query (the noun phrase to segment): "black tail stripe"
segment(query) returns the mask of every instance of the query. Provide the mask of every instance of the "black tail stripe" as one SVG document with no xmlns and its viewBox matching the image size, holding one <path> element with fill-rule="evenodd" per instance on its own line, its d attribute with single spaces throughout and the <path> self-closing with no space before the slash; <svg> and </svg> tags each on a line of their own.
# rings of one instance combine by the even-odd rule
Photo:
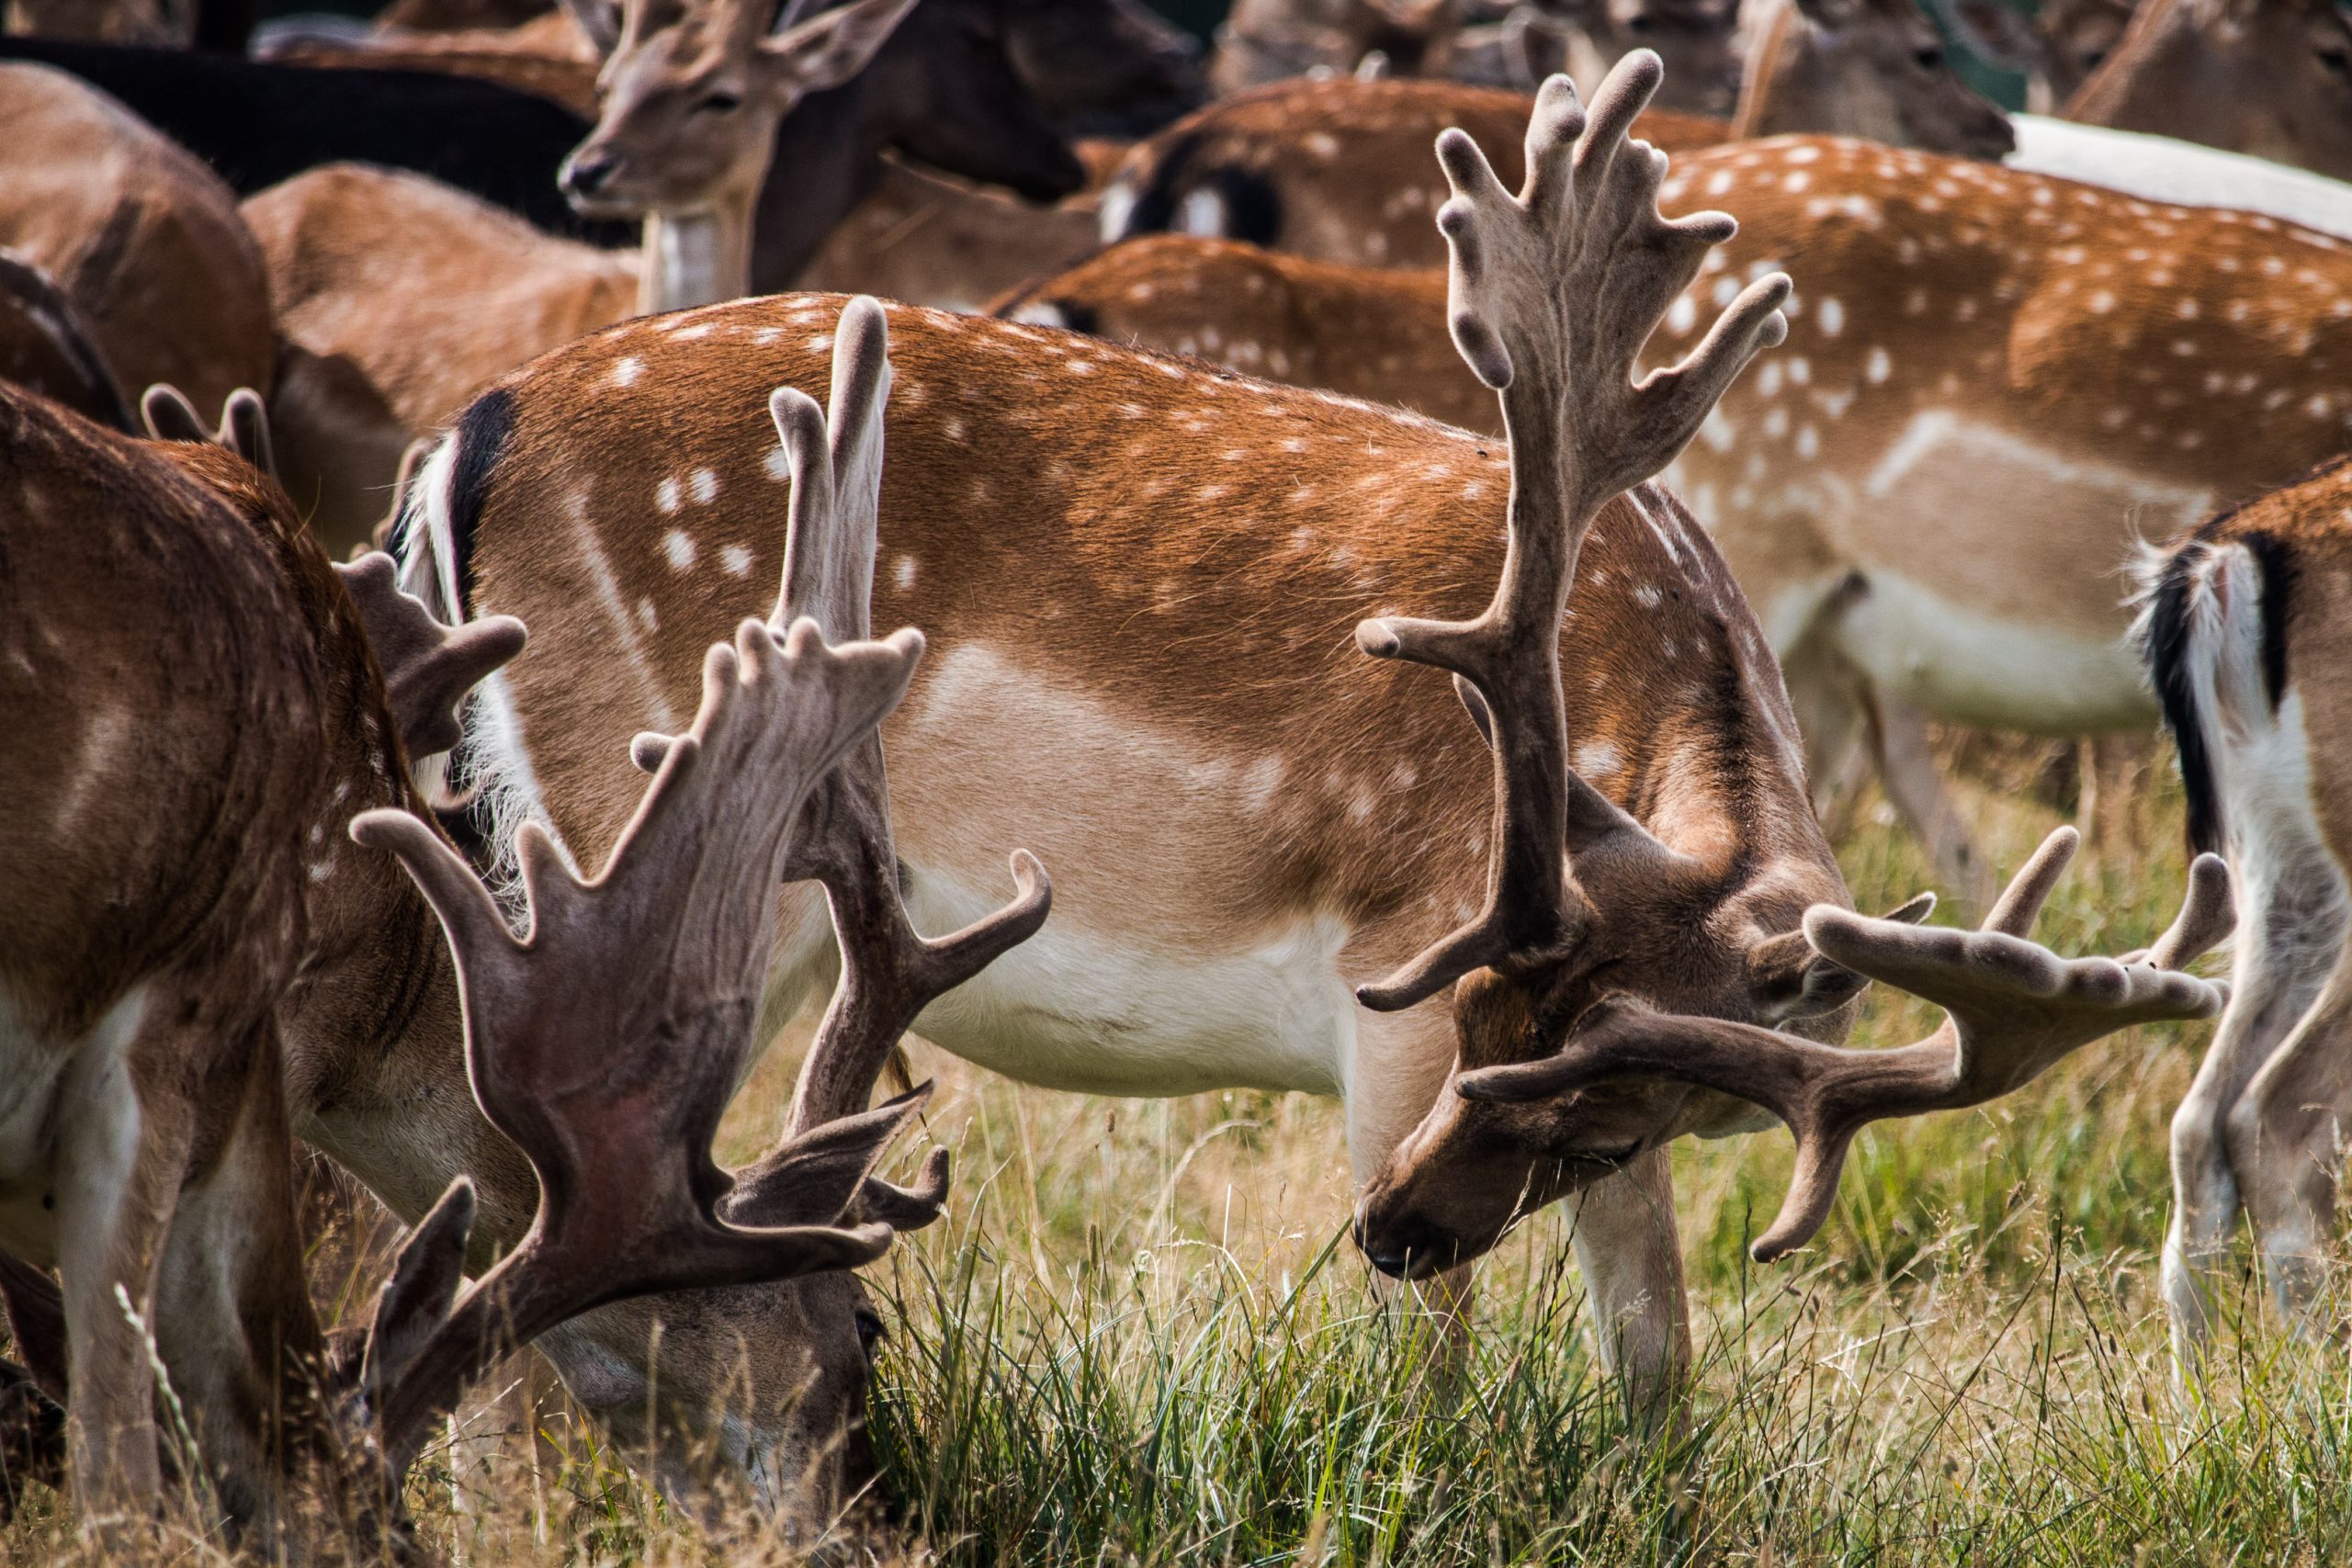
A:
<svg viewBox="0 0 2352 1568">
<path fill-rule="evenodd" d="M 2192 853 L 2218 851 L 2223 829 L 2216 781 L 2189 668 L 2189 606 L 2194 570 L 2206 557 L 2209 547 L 2193 541 L 2177 549 L 2165 564 L 2153 600 L 2144 651 L 2167 728 L 2174 738 L 2187 795 L 2188 840 Z"/>
</svg>

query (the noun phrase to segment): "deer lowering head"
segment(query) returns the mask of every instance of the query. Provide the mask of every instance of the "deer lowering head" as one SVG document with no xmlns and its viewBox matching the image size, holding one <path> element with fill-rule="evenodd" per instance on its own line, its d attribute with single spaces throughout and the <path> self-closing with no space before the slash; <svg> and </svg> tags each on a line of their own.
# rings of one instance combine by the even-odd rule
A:
<svg viewBox="0 0 2352 1568">
<path fill-rule="evenodd" d="M 752 221 L 780 122 L 801 98 L 842 85 L 865 68 L 911 7 L 914 0 L 860 0 L 802 20 L 794 3 L 773 6 L 759 0 L 644 0 L 616 9 L 603 0 L 572 0 L 573 13 L 606 58 L 599 77 L 600 117 L 593 132 L 566 160 L 558 178 L 577 209 L 592 216 L 646 219 L 650 258 L 642 306 L 649 310 L 676 309 L 737 296 L 749 290 Z"/>
<path fill-rule="evenodd" d="M 419 1227 L 385 1292 L 356 1394 L 384 1463 L 397 1475 L 463 1384 L 501 1350 L 626 1296 L 801 1279 L 799 1321 L 812 1364 L 794 1416 L 806 1438 L 750 1479 L 781 1494 L 796 1523 L 820 1523 L 873 1478 L 856 1432 L 866 1347 L 856 1288 L 842 1271 L 878 1256 L 893 1232 L 935 1217 L 947 1185 L 944 1150 L 911 1191 L 873 1179 L 872 1168 L 928 1098 L 927 1089 L 868 1111 L 865 1106 L 882 1061 L 922 1007 L 1039 928 L 1050 895 L 1035 861 L 1016 856 L 1020 899 L 964 934 L 926 943 L 899 914 L 876 724 L 905 691 L 922 645 L 913 630 L 866 641 L 888 366 L 880 310 L 857 300 L 840 324 L 831 423 L 810 400 L 787 389 L 773 400 L 793 482 L 784 587 L 775 612 L 709 651 L 698 715 L 683 736 L 640 735 L 631 755 L 655 776 L 600 877 L 583 883 L 542 832 L 526 828 L 517 846 L 530 924 L 518 941 L 473 871 L 415 815 L 377 810 L 354 820 L 353 838 L 395 853 L 439 915 L 456 955 L 465 1009 L 468 1071 L 484 1114 L 527 1156 L 538 1179 L 539 1212 L 521 1244 L 453 1303 L 473 1200 L 459 1182 Z M 749 1062 L 783 881 L 822 879 L 841 921 L 843 981 L 812 1050 L 786 1138 L 733 1173 L 712 1163 L 709 1140 Z M 466 629 L 431 638 L 424 663 L 447 669 L 481 659 Z M 438 723 L 444 705 L 431 697 L 414 705 Z"/>
<path fill-rule="evenodd" d="M 2017 1087 L 2074 1046 L 2136 1021 L 2212 1012 L 2218 994 L 2176 969 L 2222 934 L 2217 865 L 2202 867 L 2183 920 L 2143 964 L 2063 963 L 2021 935 L 2063 855 L 2044 855 L 1996 913 L 1992 939 L 1913 930 L 1927 900 L 1877 922 L 1824 902 L 1797 921 L 1804 842 L 1740 842 L 1716 823 L 1645 825 L 1578 775 L 1558 679 L 1559 639 L 1580 548 L 1600 513 L 1675 458 L 1750 355 L 1784 336 L 1788 278 L 1770 274 L 1736 295 L 1683 362 L 1633 381 L 1636 358 L 1669 306 L 1735 226 L 1721 213 L 1665 220 L 1655 205 L 1666 160 L 1625 133 L 1657 78 L 1656 56 L 1634 54 L 1610 74 L 1588 118 L 1565 79 L 1546 85 L 1528 134 L 1526 186 L 1513 197 L 1467 138 L 1450 132 L 1438 146 L 1453 195 L 1439 216 L 1449 248 L 1448 313 L 1455 345 L 1481 380 L 1500 392 L 1512 479 L 1504 575 L 1485 615 L 1463 624 L 1376 618 L 1357 634 L 1366 653 L 1447 669 L 1492 754 L 1495 802 L 1486 903 L 1475 919 L 1358 997 L 1374 1010 L 1401 1009 L 1452 988 L 1459 1057 L 1449 1089 L 1366 1190 L 1356 1222 L 1359 1242 L 1384 1270 L 1418 1277 L 1466 1260 L 1491 1246 L 1517 1218 L 1686 1132 L 1723 1132 L 1749 1124 L 1736 1102 L 1762 1105 L 1798 1128 L 1809 1173 L 1758 1254 L 1777 1257 L 1819 1224 L 1850 1129 L 1870 1117 L 1976 1101 Z M 1831 1083 L 1816 1063 L 1895 1061 L 1894 1054 L 1841 1053 L 1772 1027 L 1785 1022 L 1833 1032 L 1866 978 L 1882 977 L 1954 1008 L 1955 1026 L 1901 1059 L 1920 1066 L 1896 1088 L 1859 1069 L 1836 1077 L 1817 1111 L 1780 1089 L 1766 1063 L 1805 1083 Z M 1749 1048 L 1709 1051 L 1685 1043 L 1725 1039 Z"/>
</svg>

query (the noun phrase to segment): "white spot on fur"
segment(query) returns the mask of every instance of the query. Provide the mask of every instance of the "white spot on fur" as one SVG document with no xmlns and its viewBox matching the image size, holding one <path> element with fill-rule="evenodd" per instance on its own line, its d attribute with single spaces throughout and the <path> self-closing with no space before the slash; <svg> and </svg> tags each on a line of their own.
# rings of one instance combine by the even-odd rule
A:
<svg viewBox="0 0 2352 1568">
<path fill-rule="evenodd" d="M 673 570 L 682 573 L 691 569 L 696 558 L 696 547 L 693 538 L 682 530 L 671 529 L 664 534 L 662 543 L 664 551 Z"/>
</svg>

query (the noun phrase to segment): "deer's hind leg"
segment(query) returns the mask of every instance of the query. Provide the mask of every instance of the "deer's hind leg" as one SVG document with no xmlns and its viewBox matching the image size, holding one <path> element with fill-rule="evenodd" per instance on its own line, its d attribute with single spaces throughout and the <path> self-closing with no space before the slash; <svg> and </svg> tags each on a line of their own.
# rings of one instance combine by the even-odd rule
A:
<svg viewBox="0 0 2352 1568">
<path fill-rule="evenodd" d="M 2320 995 L 2227 1112 L 2224 1130 L 2230 1164 L 2255 1230 L 2274 1300 L 2284 1318 L 2296 1328 L 2307 1328 L 2325 1279 L 2325 1262 L 2335 1232 L 2336 1191 L 2352 1121 L 2352 958 L 2339 957 Z"/>
</svg>

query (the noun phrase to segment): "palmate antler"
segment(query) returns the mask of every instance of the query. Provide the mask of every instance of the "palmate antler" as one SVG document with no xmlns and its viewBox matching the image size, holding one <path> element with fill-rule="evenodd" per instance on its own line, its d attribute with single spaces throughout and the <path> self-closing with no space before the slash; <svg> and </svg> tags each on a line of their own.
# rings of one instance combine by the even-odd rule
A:
<svg viewBox="0 0 2352 1568">
<path fill-rule="evenodd" d="M 863 739 L 810 797 L 786 875 L 818 880 L 826 889 L 842 956 L 842 977 L 805 1065 L 789 1122 L 801 1134 L 862 1111 L 890 1051 L 924 1007 L 1038 931 L 1050 908 L 1051 886 L 1040 863 L 1024 850 L 1012 854 L 1015 900 L 962 931 L 931 941 L 916 933 L 903 908 L 881 739 L 877 733 Z M 835 639 L 868 637 L 883 456 L 884 413 L 890 384 L 886 315 L 876 301 L 860 297 L 845 307 L 835 335 L 829 414 L 796 388 L 778 389 L 770 408 L 793 478 L 783 589 L 773 624 L 805 615 Z M 865 1209 L 904 1228 L 934 1213 L 946 1184 L 946 1151 L 940 1149 L 914 1193 L 869 1182 Z M 770 1182 L 755 1172 L 745 1176 L 739 1202 L 757 1213 Z M 659 760 L 662 740 L 642 737 L 634 750 L 641 765 Z"/>
<path fill-rule="evenodd" d="M 1482 381 L 1501 392 L 1512 471 L 1502 581 L 1478 618 L 1458 623 L 1386 617 L 1364 621 L 1356 634 L 1363 652 L 1447 669 L 1491 744 L 1496 797 L 1487 895 L 1481 913 L 1385 979 L 1358 990 L 1364 1006 L 1388 1011 L 1417 1004 L 1476 968 L 1523 969 L 1564 956 L 1584 922 L 1587 905 L 1569 866 L 1574 836 L 1609 836 L 1670 863 L 1675 858 L 1571 768 L 1558 667 L 1560 625 L 1582 543 L 1596 515 L 1613 497 L 1657 474 L 1684 448 L 1727 385 L 1756 352 L 1784 338 L 1788 278 L 1776 273 L 1747 287 L 1681 365 L 1631 381 L 1636 355 L 1712 248 L 1735 232 L 1731 218 L 1713 212 L 1668 221 L 1656 209 L 1665 157 L 1626 133 L 1661 80 L 1657 55 L 1637 51 L 1611 72 L 1588 118 L 1565 75 L 1544 84 L 1527 134 L 1525 188 L 1514 198 L 1467 134 L 1448 130 L 1437 150 L 1453 194 L 1437 219 L 1449 245 L 1449 320 L 1455 344 Z"/>
<path fill-rule="evenodd" d="M 2064 959 L 2029 939 L 2041 907 L 2079 842 L 2073 829 L 2058 829 L 2019 872 L 1977 931 L 1919 928 L 1823 904 L 1807 912 L 1804 930 L 1815 949 L 1837 963 L 1943 1007 L 1948 1016 L 1935 1033 L 1905 1047 L 1876 1051 L 1838 1048 L 1744 1022 L 1654 1012 L 1621 1002 L 1580 1024 L 1556 1057 L 1463 1074 L 1456 1091 L 1474 1100 L 1512 1101 L 1554 1097 L 1605 1079 L 1632 1077 L 1686 1082 L 1750 1100 L 1779 1115 L 1797 1139 L 1797 1168 L 1777 1221 L 1752 1247 L 1758 1261 L 1772 1261 L 1809 1240 L 1826 1220 L 1851 1138 L 1871 1121 L 1979 1105 L 2017 1089 L 2081 1046 L 2133 1024 L 2214 1016 L 2226 1001 L 2225 987 L 2180 970 L 2229 934 L 2234 919 L 2227 870 L 2216 855 L 2197 858 L 2180 913 L 2152 950 L 2121 957 Z"/>
</svg>

